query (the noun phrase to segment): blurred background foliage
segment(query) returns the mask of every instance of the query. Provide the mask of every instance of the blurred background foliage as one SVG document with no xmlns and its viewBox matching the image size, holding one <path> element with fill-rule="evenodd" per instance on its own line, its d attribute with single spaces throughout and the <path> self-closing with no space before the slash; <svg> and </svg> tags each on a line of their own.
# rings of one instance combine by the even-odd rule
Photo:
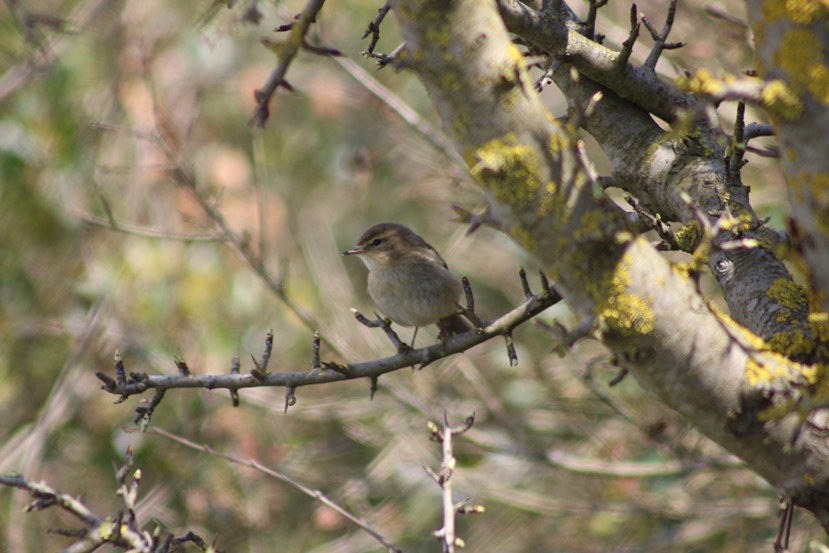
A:
<svg viewBox="0 0 829 553">
<path fill-rule="evenodd" d="M 235 250 L 219 240 L 210 218 L 170 176 L 171 162 L 191 169 L 235 232 L 245 235 L 272 275 L 284 274 L 288 295 L 338 347 L 323 346 L 323 360 L 361 361 L 393 354 L 383 334 L 357 325 L 348 308 L 372 312 L 361 262 L 339 256 L 371 224 L 388 220 L 410 225 L 439 250 L 456 273 L 470 276 L 481 315 L 493 318 L 523 301 L 516 268 L 523 264 L 537 287 L 534 262 L 496 230 L 484 229 L 469 237 L 452 220 L 451 203 L 480 209 L 483 198 L 466 173 L 366 88 L 367 78 L 379 82 L 433 125 L 438 123 L 415 76 L 377 67 L 360 54 L 368 44 L 360 37 L 381 3 L 350 0 L 325 5 L 314 38 L 339 49 L 369 76 L 355 75 L 337 61 L 302 53 L 287 75 L 297 92 L 277 94 L 266 131 L 248 128 L 255 89 L 261 87 L 277 59 L 258 42 L 302 9 L 302 2 L 165 2 L 158 0 L 6 1 L 0 12 L 0 411 L 0 473 L 16 471 L 78 496 L 102 516 L 118 509 L 112 468 L 131 444 L 143 471 L 141 517 L 180 533 L 190 528 L 227 551 L 381 551 L 381 546 L 328 508 L 258 472 L 154 434 L 130 433 L 136 397 L 119 406 L 101 388 L 94 371 L 113 373 L 113 353 L 120 348 L 128 371 L 174 374 L 173 353 L 183 356 L 195 373 L 226 373 L 235 354 L 250 371 L 249 354 L 260 355 L 268 327 L 276 335 L 272 371 L 300 371 L 308 368 L 313 331 L 272 292 Z M 776 493 L 755 474 L 727 462 L 725 453 L 642 392 L 630 377 L 611 389 L 607 351 L 585 340 L 563 358 L 550 351 L 550 337 L 529 323 L 514 334 L 521 364 L 511 368 L 502 343 L 494 341 L 416 372 L 405 370 L 383 377 L 373 402 L 363 381 L 298 389 L 298 403 L 283 415 L 284 389 L 244 390 L 241 407 L 233 409 L 226 391 L 169 391 L 151 424 L 221 451 L 256 460 L 328 495 L 408 552 L 440 550 L 430 533 L 442 525 L 439 491 L 420 465 L 439 466 L 439 447 L 428 439 L 427 420 L 459 422 L 475 409 L 475 428 L 457 443 L 456 497 L 485 505 L 487 513 L 458 520 L 470 551 L 765 551 L 776 533 Z M 745 27 L 716 18 L 700 0 L 681 3 L 672 40 L 689 40 L 689 47 L 671 53 L 659 68 L 669 78 L 680 68 L 736 73 L 752 65 L 751 43 Z M 72 518 L 55 510 L 24 516 L 25 493 L 0 488 L 0 549 L 11 553 L 61 549 L 68 541 L 46 530 L 71 526 Z M 685 463 L 694 468 L 668 476 L 642 478 L 579 474 L 548 462 L 549 451 L 621 468 L 630 462 Z M 780 227 L 785 216 L 784 184 L 774 163 L 754 156 L 745 173 L 759 212 Z M 615 47 L 627 37 L 628 4 L 616 0 L 602 12 L 599 29 Z M 808 515 L 796 515 L 794 551 L 827 538 Z M 384 23 L 378 52 L 391 52 L 399 42 L 391 15 Z M 550 86 L 542 94 L 555 115 L 567 113 L 562 96 Z M 638 5 L 655 22 L 664 18 L 664 3 L 653 0 Z M 556 306 L 540 318 L 573 323 L 565 307 Z M 741 17 L 743 4 L 729 0 L 715 8 Z M 91 217 L 114 220 L 120 231 L 93 224 Z M 585 136 L 600 172 L 608 164 Z M 649 44 L 641 40 L 635 57 L 641 62 Z M 727 129 L 734 107 L 721 107 Z M 418 341 L 435 339 L 432 329 L 423 329 Z M 257 25 L 249 17 L 254 7 L 263 17 Z M 174 159 L 166 155 L 155 135 L 169 146 Z"/>
</svg>

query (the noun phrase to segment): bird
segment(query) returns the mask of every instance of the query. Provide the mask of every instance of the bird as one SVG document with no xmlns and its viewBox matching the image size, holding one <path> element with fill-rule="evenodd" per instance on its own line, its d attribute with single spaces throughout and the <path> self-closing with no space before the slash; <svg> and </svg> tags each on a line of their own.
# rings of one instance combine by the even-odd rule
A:
<svg viewBox="0 0 829 553">
<path fill-rule="evenodd" d="M 359 239 L 356 246 L 343 252 L 344 256 L 357 255 L 368 268 L 368 293 L 382 313 L 393 322 L 404 327 L 424 327 L 435 323 L 440 330 L 439 339 L 444 340 L 473 329 L 472 324 L 458 312 L 458 301 L 463 291 L 463 286 L 460 280 L 449 271 L 446 263 L 436 250 L 420 236 L 404 225 L 393 223 L 379 223 L 366 230 Z"/>
</svg>

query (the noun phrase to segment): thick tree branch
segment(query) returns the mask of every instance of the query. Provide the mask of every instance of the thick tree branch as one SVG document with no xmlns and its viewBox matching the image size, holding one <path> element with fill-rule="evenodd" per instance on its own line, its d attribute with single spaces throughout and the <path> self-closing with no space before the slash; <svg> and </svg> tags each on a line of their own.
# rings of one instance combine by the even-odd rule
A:
<svg viewBox="0 0 829 553">
<path fill-rule="evenodd" d="M 540 103 L 522 58 L 510 40 L 494 1 L 414 2 L 399 0 L 392 3 L 404 39 L 420 61 L 413 65 L 427 89 L 441 120 L 485 193 L 497 224 L 540 261 L 577 315 L 595 317 L 595 332 L 644 388 L 690 420 L 702 432 L 747 462 L 751 468 L 775 485 L 792 491 L 797 503 L 812 510 L 829 529 L 829 467 L 826 450 L 820 446 L 820 429 L 804 423 L 805 415 L 787 414 L 801 395 L 797 387 L 806 383 L 804 367 L 766 349 L 764 344 L 704 301 L 689 274 L 670 265 L 643 238 L 636 238 L 580 162 L 570 137 Z M 768 408 L 776 406 L 777 416 L 768 416 Z M 821 417 L 815 412 L 810 416 L 813 423 Z"/>
<path fill-rule="evenodd" d="M 677 87 L 662 80 L 650 67 L 627 64 L 619 65 L 618 60 L 620 54 L 583 36 L 573 29 L 568 28 L 563 20 L 554 21 L 549 14 L 538 12 L 517 0 L 498 0 L 498 8 L 509 31 L 523 37 L 539 48 L 568 62 L 580 72 L 597 82 L 613 90 L 620 96 L 630 101 L 667 122 L 677 121 L 679 111 L 691 109 L 696 103 L 692 95 L 680 91 Z"/>
</svg>

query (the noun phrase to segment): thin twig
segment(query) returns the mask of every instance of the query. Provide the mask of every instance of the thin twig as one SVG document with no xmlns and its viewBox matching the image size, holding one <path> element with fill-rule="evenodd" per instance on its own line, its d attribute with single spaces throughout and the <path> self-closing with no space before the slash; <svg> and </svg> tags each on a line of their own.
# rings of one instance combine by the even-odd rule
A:
<svg viewBox="0 0 829 553">
<path fill-rule="evenodd" d="M 616 62 L 616 69 L 621 72 L 625 71 L 627 68 L 628 61 L 632 53 L 633 47 L 639 34 L 640 26 L 636 4 L 632 4 L 630 11 L 630 30 L 628 38 L 623 43 Z"/>
<path fill-rule="evenodd" d="M 202 210 L 222 233 L 226 240 L 247 262 L 267 286 L 306 326 L 310 330 L 315 331 L 322 326 L 306 311 L 295 302 L 288 294 L 282 279 L 276 278 L 269 272 L 262 257 L 254 253 L 250 247 L 248 240 L 234 231 L 227 222 L 208 194 L 200 187 L 192 171 L 181 162 L 160 134 L 154 132 L 154 140 L 164 152 L 173 165 L 169 171 L 172 178 L 188 191 Z M 339 343 L 336 338 L 325 332 L 321 332 L 322 339 L 338 353 L 347 350 L 344 344 Z"/>
<path fill-rule="evenodd" d="M 585 24 L 585 30 L 584 35 L 591 40 L 596 40 L 595 31 L 596 17 L 600 8 L 605 6 L 608 2 L 608 0 L 589 0 L 590 5 L 587 18 Z"/>
<path fill-rule="evenodd" d="M 746 147 L 746 143 L 744 134 L 745 128 L 745 102 L 738 102 L 735 120 L 734 130 L 729 150 L 725 160 L 725 182 L 726 186 L 735 187 L 742 186 L 741 175 Z"/>
<path fill-rule="evenodd" d="M 460 155 L 455 151 L 454 147 L 446 137 L 444 133 L 433 127 L 405 102 L 385 87 L 370 74 L 352 60 L 345 57 L 336 57 L 332 59 L 338 64 L 353 78 L 362 86 L 389 107 L 411 126 L 423 136 L 440 152 L 451 160 L 466 173 L 468 169 Z"/>
<path fill-rule="evenodd" d="M 142 473 L 140 469 L 133 471 L 129 479 L 133 458 L 132 448 L 128 446 L 124 464 L 116 471 L 117 495 L 121 498 L 122 508 L 114 516 L 102 517 L 96 514 L 76 497 L 60 492 L 43 482 L 32 482 L 19 475 L 0 475 L 0 484 L 29 491 L 35 499 L 25 507 L 24 512 L 37 512 L 55 506 L 73 515 L 83 523 L 84 528 L 58 532 L 62 535 L 75 538 L 75 542 L 62 551 L 75 553 L 94 551 L 104 544 L 109 543 L 120 549 L 124 549 L 134 553 L 154 553 L 158 551 L 158 537 L 141 530 L 136 514 L 138 491 Z M 176 539 L 172 534 L 166 535 L 166 542 L 184 542 L 205 543 L 202 539 L 192 532 L 188 532 L 185 536 Z M 214 548 L 217 553 L 222 553 Z"/>
<path fill-rule="evenodd" d="M 318 14 L 324 4 L 324 0 L 309 0 L 297 22 L 290 30 L 290 35 L 282 46 L 279 57 L 279 62 L 267 80 L 264 87 L 255 92 L 257 107 L 251 119 L 250 124 L 263 128 L 269 117 L 269 103 L 277 88 L 282 87 L 292 91 L 291 86 L 285 78 L 289 67 L 298 52 L 305 42 L 305 38 L 310 28 L 311 23 L 315 21 Z"/>
<path fill-rule="evenodd" d="M 445 411 L 442 429 L 430 421 L 428 425 L 434 441 L 441 443 L 442 449 L 442 460 L 440 472 L 436 472 L 424 465 L 425 470 L 442 489 L 443 516 L 443 528 L 432 533 L 442 542 L 444 553 L 454 553 L 456 549 L 464 547 L 464 541 L 457 537 L 455 531 L 455 518 L 458 513 L 475 513 L 484 511 L 480 506 L 475 506 L 469 510 L 466 506 L 467 500 L 455 505 L 452 492 L 452 477 L 456 464 L 456 460 L 453 453 L 453 437 L 467 432 L 474 423 L 475 414 L 474 410 L 459 428 L 452 428 L 449 424 Z"/>
<path fill-rule="evenodd" d="M 220 234 L 214 233 L 195 234 L 181 233 L 172 233 L 151 228 L 127 224 L 116 222 L 114 218 L 103 218 L 88 214 L 69 210 L 81 220 L 88 224 L 120 232 L 126 234 L 144 238 L 192 242 L 221 242 L 226 241 L 226 237 Z"/>
<path fill-rule="evenodd" d="M 369 34 L 373 35 L 369 45 L 366 50 L 366 54 L 374 54 L 374 49 L 380 38 L 380 26 L 390 9 L 390 5 L 388 1 L 378 10 L 378 15 L 374 21 L 370 22 L 366 31 L 362 37 L 364 40 Z"/>
<path fill-rule="evenodd" d="M 653 47 L 648 57 L 643 65 L 654 70 L 659 58 L 664 50 L 677 49 L 686 45 L 686 42 L 666 43 L 667 38 L 670 33 L 674 21 L 676 10 L 677 0 L 671 0 L 666 20 L 661 32 L 657 32 L 648 19 L 643 16 L 642 20 L 655 42 Z"/>
</svg>

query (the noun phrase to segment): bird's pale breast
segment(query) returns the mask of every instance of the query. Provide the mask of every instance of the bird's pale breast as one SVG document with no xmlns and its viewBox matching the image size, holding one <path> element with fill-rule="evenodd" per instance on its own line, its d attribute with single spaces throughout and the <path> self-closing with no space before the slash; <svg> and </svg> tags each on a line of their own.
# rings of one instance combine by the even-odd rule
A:
<svg viewBox="0 0 829 553">
<path fill-rule="evenodd" d="M 390 267 L 376 267 L 370 271 L 368 281 L 368 292 L 381 311 L 395 323 L 408 327 L 414 326 L 422 327 L 437 323 L 439 319 L 452 315 L 457 311 L 456 301 L 460 298 L 462 287 L 460 281 L 445 268 L 434 264 L 424 264 L 420 262 L 415 267 L 396 264 Z"/>
</svg>

